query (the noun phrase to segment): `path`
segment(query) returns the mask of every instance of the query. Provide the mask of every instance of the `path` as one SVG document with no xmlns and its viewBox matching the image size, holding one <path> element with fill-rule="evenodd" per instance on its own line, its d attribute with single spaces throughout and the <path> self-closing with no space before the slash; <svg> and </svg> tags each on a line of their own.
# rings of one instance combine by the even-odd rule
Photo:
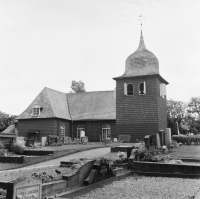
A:
<svg viewBox="0 0 200 199">
<path fill-rule="evenodd" d="M 55 166 L 60 165 L 60 161 L 68 161 L 72 159 L 77 159 L 79 160 L 81 158 L 86 158 L 90 159 L 95 158 L 101 156 L 103 156 L 109 153 L 110 151 L 110 147 L 105 147 L 107 148 L 103 148 L 93 149 L 81 152 L 76 153 L 62 157 L 47 161 L 40 163 L 39 163 L 25 167 L 24 168 L 24 169 L 31 168 L 39 167 L 50 166 Z"/>
</svg>

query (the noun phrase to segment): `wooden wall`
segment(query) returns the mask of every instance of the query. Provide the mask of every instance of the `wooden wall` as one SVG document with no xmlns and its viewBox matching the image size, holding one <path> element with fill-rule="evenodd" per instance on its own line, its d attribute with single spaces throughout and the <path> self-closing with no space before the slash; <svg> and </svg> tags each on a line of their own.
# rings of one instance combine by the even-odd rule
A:
<svg viewBox="0 0 200 199">
<path fill-rule="evenodd" d="M 31 118 L 29 119 L 24 119 L 18 120 L 17 128 L 18 130 L 18 135 L 20 136 L 27 137 L 27 132 L 34 131 L 40 131 L 39 136 L 40 140 L 41 138 L 42 137 L 46 137 L 49 135 L 59 135 L 59 129 L 60 125 L 64 125 L 65 127 L 65 135 L 67 136 L 71 136 L 71 121 L 66 120 L 62 119 L 54 118 Z"/>
<path fill-rule="evenodd" d="M 114 138 L 116 135 L 116 124 L 115 120 L 104 120 L 102 121 L 74 121 L 73 124 L 73 137 L 76 138 L 77 136 L 77 128 L 79 125 L 83 125 L 85 128 L 85 135 L 88 136 L 89 142 L 100 142 L 100 134 L 102 137 L 102 126 L 106 124 L 110 125 L 111 129 L 111 138 Z"/>
<path fill-rule="evenodd" d="M 139 78 L 135 78 L 122 80 L 116 80 L 116 129 L 117 135 L 122 134 L 127 134 L 131 135 L 131 141 L 135 142 L 136 139 L 143 140 L 145 135 L 149 135 L 158 132 L 159 129 L 165 127 L 164 102 L 159 95 L 159 81 L 157 77 L 143 77 Z M 124 95 L 124 83 L 132 83 L 134 86 L 134 96 L 128 96 Z M 145 81 L 146 83 L 146 95 L 139 95 L 139 91 L 138 87 L 139 83 Z M 161 111 L 158 110 L 161 109 Z"/>
</svg>

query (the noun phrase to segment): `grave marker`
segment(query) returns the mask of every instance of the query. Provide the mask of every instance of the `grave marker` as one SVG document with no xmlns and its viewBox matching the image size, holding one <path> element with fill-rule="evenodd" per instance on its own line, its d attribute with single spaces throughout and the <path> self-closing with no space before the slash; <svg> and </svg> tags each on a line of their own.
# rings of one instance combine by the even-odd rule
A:
<svg viewBox="0 0 200 199">
<path fill-rule="evenodd" d="M 144 138 L 144 140 L 146 148 L 149 148 L 150 144 L 150 135 L 146 135 Z"/>
<path fill-rule="evenodd" d="M 156 140 L 155 138 L 156 142 L 156 147 L 159 148 L 161 147 L 160 138 L 158 133 L 156 133 L 155 136 Z"/>
<path fill-rule="evenodd" d="M 165 131 L 165 145 L 169 145 L 171 142 L 171 128 L 166 128 Z"/>
<path fill-rule="evenodd" d="M 35 199 L 41 199 L 42 197 L 42 180 L 37 178 L 27 177 L 23 178 L 19 178 L 8 182 L 0 182 L 0 188 L 4 188 L 2 189 L 6 190 L 6 199 L 19 199 L 23 198 L 30 199 L 34 198 Z"/>
<path fill-rule="evenodd" d="M 160 130 L 159 133 L 160 141 L 162 147 L 165 143 L 165 131 L 164 130 Z"/>
<path fill-rule="evenodd" d="M 113 169 L 111 165 L 109 164 L 109 160 L 103 158 L 98 160 L 94 163 L 93 168 L 90 173 L 89 175 L 84 182 L 85 185 L 94 184 L 92 183 L 98 182 L 104 180 L 108 178 L 114 177 L 116 174 Z"/>
</svg>

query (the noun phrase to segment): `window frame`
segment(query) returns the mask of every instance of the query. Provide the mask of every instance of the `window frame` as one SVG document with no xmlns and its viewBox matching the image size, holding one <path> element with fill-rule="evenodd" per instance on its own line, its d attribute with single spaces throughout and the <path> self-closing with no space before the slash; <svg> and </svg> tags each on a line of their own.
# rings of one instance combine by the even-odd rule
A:
<svg viewBox="0 0 200 199">
<path fill-rule="evenodd" d="M 59 136 L 63 136 L 64 138 L 65 134 L 65 125 L 61 124 L 59 130 Z M 62 132 L 64 134 L 61 134 L 61 130 Z"/>
<path fill-rule="evenodd" d="M 128 83 L 127 86 L 127 96 L 133 96 L 134 94 L 134 85 L 132 83 Z M 129 94 L 130 90 L 129 92 L 128 86 L 131 85 L 132 85 L 132 94 Z"/>
<path fill-rule="evenodd" d="M 30 118 L 39 118 L 39 115 L 40 117 L 42 107 L 38 105 L 34 105 L 31 110 L 31 114 Z"/>
<path fill-rule="evenodd" d="M 142 83 L 141 81 L 138 85 L 138 89 L 139 95 L 146 95 L 146 82 L 144 80 Z M 143 90 L 144 94 L 141 93 L 140 86 L 142 84 L 144 84 L 144 89 Z"/>
<path fill-rule="evenodd" d="M 82 125 L 78 125 L 77 128 L 77 137 L 75 138 L 80 139 L 80 134 L 81 130 L 85 131 L 85 129 L 84 125 L 80 124 Z"/>
<path fill-rule="evenodd" d="M 102 127 L 102 138 L 101 138 L 103 142 L 106 138 L 107 139 L 110 138 L 111 140 L 111 129 L 110 125 L 106 124 L 105 123 Z M 105 137 L 104 135 L 105 133 Z"/>
</svg>

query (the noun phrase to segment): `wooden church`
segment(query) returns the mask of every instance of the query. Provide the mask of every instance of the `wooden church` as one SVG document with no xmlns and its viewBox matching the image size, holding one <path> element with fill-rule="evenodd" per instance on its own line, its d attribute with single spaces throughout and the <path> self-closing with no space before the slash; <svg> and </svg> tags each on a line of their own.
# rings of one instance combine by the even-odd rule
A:
<svg viewBox="0 0 200 199">
<path fill-rule="evenodd" d="M 155 55 L 146 48 L 141 30 L 139 46 L 137 50 L 127 58 L 125 66 L 125 71 L 123 75 L 118 77 L 113 78 L 116 82 L 116 89 L 113 91 L 101 91 L 81 93 L 77 94 L 71 93 L 64 93 L 48 88 L 44 88 L 24 112 L 19 115 L 17 128 L 20 136 L 22 136 L 33 139 L 36 141 L 40 141 L 42 137 L 46 137 L 50 135 L 65 136 L 69 136 L 73 138 L 80 138 L 80 132 L 84 131 L 90 142 L 97 142 L 102 141 L 108 138 L 118 138 L 118 136 L 129 135 L 131 142 L 136 142 L 136 139 L 143 140 L 144 136 L 155 133 L 167 127 L 166 92 L 166 86 L 168 83 L 159 73 L 159 62 Z"/>
</svg>

